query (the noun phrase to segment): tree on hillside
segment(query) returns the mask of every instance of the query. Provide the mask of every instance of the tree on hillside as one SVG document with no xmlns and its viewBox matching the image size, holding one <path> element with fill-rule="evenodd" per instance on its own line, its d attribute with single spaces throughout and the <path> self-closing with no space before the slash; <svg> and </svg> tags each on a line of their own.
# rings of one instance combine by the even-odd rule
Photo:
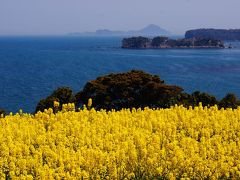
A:
<svg viewBox="0 0 240 180">
<path fill-rule="evenodd" d="M 228 93 L 219 103 L 219 108 L 231 108 L 236 109 L 239 105 L 240 107 L 240 102 L 237 98 L 236 95 L 232 94 L 233 93 Z"/>
<path fill-rule="evenodd" d="M 218 102 L 215 96 L 210 95 L 206 93 L 202 93 L 199 91 L 195 91 L 195 92 L 191 94 L 183 93 L 179 96 L 178 103 L 180 105 L 182 105 L 186 107 L 192 106 L 193 107 L 198 106 L 201 101 L 202 105 L 203 106 L 213 106 L 217 104 L 218 104 Z"/>
<path fill-rule="evenodd" d="M 75 102 L 75 98 L 72 90 L 68 87 L 61 87 L 57 89 L 51 94 L 51 95 L 44 99 L 40 100 L 40 101 L 37 105 L 35 113 L 36 112 L 41 111 L 43 112 L 45 108 L 46 109 L 53 108 L 55 112 L 56 111 L 61 110 L 62 104 L 72 103 Z M 58 108 L 54 108 L 54 101 L 55 101 L 59 102 L 59 106 Z"/>
<path fill-rule="evenodd" d="M 109 110 L 114 109 L 118 110 L 124 108 L 131 108 L 133 107 L 138 108 L 142 108 L 147 106 L 152 107 L 160 107 L 165 108 L 175 104 L 177 99 L 176 97 L 181 93 L 183 89 L 177 86 L 168 85 L 164 83 L 164 81 L 159 78 L 159 76 L 148 74 L 142 71 L 134 70 L 126 73 L 110 74 L 105 76 L 99 77 L 95 80 L 88 82 L 85 86 L 83 90 L 76 94 L 76 99 L 77 105 L 82 103 L 86 104 L 89 98 L 93 98 L 93 107 L 96 109 L 105 109 Z"/>
<path fill-rule="evenodd" d="M 218 102 L 215 96 L 210 95 L 206 93 L 202 93 L 198 91 L 194 91 L 196 92 L 192 93 L 192 100 L 193 106 L 198 106 L 200 102 L 201 102 L 203 106 L 213 106 L 217 104 Z"/>
</svg>

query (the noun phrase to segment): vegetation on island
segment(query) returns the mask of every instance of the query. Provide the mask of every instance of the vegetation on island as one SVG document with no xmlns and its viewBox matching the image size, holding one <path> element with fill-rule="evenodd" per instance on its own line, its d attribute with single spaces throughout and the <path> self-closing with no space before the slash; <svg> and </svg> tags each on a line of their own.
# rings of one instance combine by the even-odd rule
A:
<svg viewBox="0 0 240 180">
<path fill-rule="evenodd" d="M 232 29 L 228 30 L 224 29 L 197 29 L 193 30 L 190 30 L 185 33 L 185 38 L 197 38 L 214 39 L 234 41 L 238 40 L 239 42 L 240 38 L 240 29 Z"/>
<path fill-rule="evenodd" d="M 122 41 L 122 47 L 125 48 L 149 48 L 151 46 L 151 42 L 150 39 L 145 37 L 139 36 L 140 37 L 124 38 Z"/>
<path fill-rule="evenodd" d="M 152 39 L 140 36 L 138 37 L 124 38 L 122 41 L 122 48 L 127 48 L 144 49 L 155 48 L 159 49 L 166 48 L 225 48 L 225 47 L 224 43 L 220 40 L 213 39 L 209 38 L 191 38 L 175 39 L 171 39 L 167 37 L 160 36 L 152 38 Z"/>
</svg>

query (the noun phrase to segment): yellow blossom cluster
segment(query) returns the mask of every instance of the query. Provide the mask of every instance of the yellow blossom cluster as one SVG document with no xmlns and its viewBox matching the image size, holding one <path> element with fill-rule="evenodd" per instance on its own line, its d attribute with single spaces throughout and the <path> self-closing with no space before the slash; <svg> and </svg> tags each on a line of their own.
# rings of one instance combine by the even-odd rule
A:
<svg viewBox="0 0 240 180">
<path fill-rule="evenodd" d="M 204 108 L 200 105 L 199 107 L 187 109 L 181 106 L 177 106 L 166 109 L 124 109 L 120 111 L 113 111 L 108 112 L 104 110 L 98 111 L 85 109 L 78 112 L 73 111 L 75 105 L 69 104 L 63 106 L 63 110 L 54 114 L 52 109 L 32 115 L 21 112 L 14 115 L 9 115 L 0 119 L 0 179 L 98 179 L 211 179 L 240 179 L 240 108 L 234 110 L 232 109 L 220 110 L 216 107 Z"/>
<path fill-rule="evenodd" d="M 60 103 L 56 101 L 54 101 L 54 107 L 56 108 L 60 106 Z"/>
</svg>

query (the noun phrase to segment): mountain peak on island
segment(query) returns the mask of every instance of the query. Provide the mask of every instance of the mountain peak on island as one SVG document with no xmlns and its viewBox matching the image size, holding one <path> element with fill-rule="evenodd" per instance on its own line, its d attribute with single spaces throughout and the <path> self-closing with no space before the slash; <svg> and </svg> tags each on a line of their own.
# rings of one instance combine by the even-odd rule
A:
<svg viewBox="0 0 240 180">
<path fill-rule="evenodd" d="M 143 34 L 157 35 L 161 34 L 162 35 L 169 35 L 170 33 L 170 32 L 154 24 L 149 24 L 149 25 L 139 31 L 140 32 L 145 33 Z"/>
</svg>

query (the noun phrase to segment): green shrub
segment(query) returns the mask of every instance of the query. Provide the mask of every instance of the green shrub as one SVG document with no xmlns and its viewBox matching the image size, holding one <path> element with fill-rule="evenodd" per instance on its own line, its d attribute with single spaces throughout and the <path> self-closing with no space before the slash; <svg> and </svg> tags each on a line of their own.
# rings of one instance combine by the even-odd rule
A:
<svg viewBox="0 0 240 180">
<path fill-rule="evenodd" d="M 240 102 L 237 98 L 236 95 L 232 94 L 233 93 L 228 93 L 219 103 L 219 108 L 231 108 L 236 109 L 239 105 L 240 107 Z"/>
<path fill-rule="evenodd" d="M 183 89 L 177 86 L 168 85 L 164 83 L 164 81 L 159 78 L 159 76 L 148 74 L 142 71 L 133 70 L 125 73 L 114 74 L 110 74 L 105 76 L 99 77 L 95 80 L 91 81 L 87 83 L 82 91 L 76 94 L 77 106 L 81 103 L 86 104 L 88 99 L 91 98 L 93 99 L 93 107 L 96 109 L 108 109 L 106 110 L 114 109 L 118 110 L 124 108 L 131 108 L 133 107 L 138 108 L 142 108 L 147 106 L 152 107 L 162 107 L 164 108 L 169 107 L 175 103 L 177 95 L 179 95 Z"/>
<path fill-rule="evenodd" d="M 193 106 L 198 106 L 200 102 L 201 102 L 203 106 L 213 106 L 217 104 L 218 104 L 218 102 L 215 96 L 210 95 L 206 93 L 202 93 L 198 91 L 196 91 L 190 96 L 192 96 L 192 100 Z"/>
<path fill-rule="evenodd" d="M 55 113 L 56 112 L 59 110 L 61 110 L 62 104 L 72 103 L 75 102 L 75 98 L 72 90 L 68 87 L 61 87 L 57 89 L 51 94 L 51 95 L 44 99 L 40 100 L 38 104 L 37 105 L 35 112 L 42 111 L 43 113 L 44 109 L 46 109 L 53 108 Z M 60 106 L 58 107 L 54 107 L 54 101 L 55 101 L 59 102 Z"/>
</svg>

